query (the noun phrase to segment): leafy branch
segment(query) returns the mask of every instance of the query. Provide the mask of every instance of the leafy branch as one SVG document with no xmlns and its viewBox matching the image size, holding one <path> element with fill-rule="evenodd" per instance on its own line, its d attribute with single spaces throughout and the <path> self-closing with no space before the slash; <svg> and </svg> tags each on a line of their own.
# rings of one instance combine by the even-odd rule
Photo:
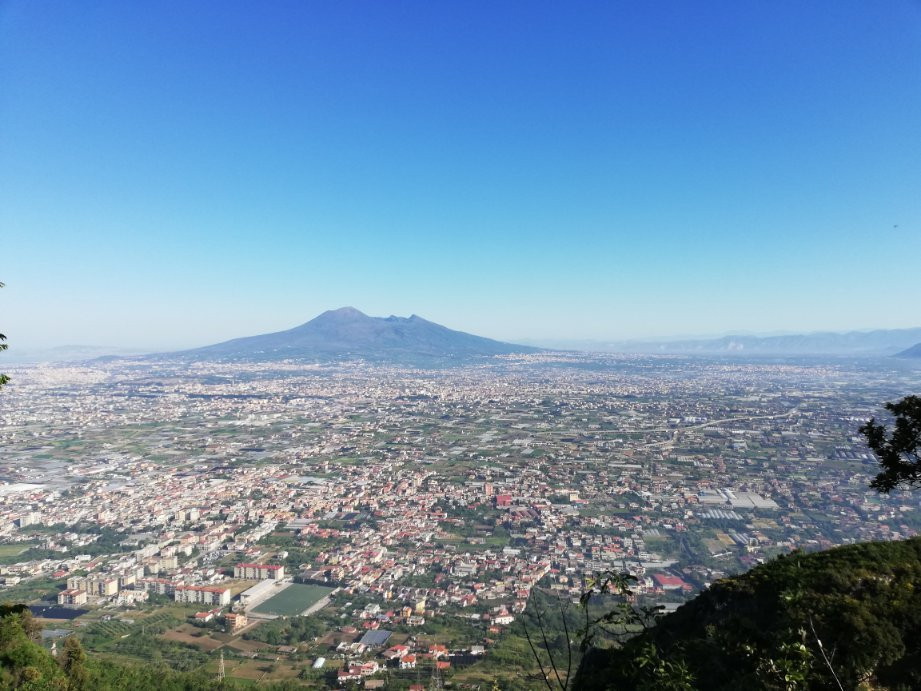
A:
<svg viewBox="0 0 921 691">
<path fill-rule="evenodd" d="M 858 429 L 865 436 L 869 447 L 877 457 L 881 470 L 871 483 L 871 487 L 883 493 L 888 493 L 894 489 L 902 487 L 908 488 L 921 487 L 921 396 L 907 396 L 897 402 L 889 402 L 884 406 L 894 417 L 894 428 L 889 436 L 887 426 L 877 423 L 874 417 Z"/>
</svg>

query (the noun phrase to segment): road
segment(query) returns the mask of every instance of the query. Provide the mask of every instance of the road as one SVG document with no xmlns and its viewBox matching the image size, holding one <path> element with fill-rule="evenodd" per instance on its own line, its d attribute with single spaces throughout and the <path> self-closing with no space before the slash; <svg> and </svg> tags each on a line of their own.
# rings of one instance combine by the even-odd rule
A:
<svg viewBox="0 0 921 691">
<path fill-rule="evenodd" d="M 653 442 L 642 445 L 641 448 L 649 448 L 661 446 L 672 445 L 676 442 L 680 433 L 695 430 L 726 423 L 766 419 L 780 419 L 790 417 L 799 412 L 799 408 L 795 408 L 785 413 L 781 414 L 728 418 L 710 421 L 696 425 L 676 429 L 658 430 L 641 430 L 642 432 L 661 431 L 672 431 L 672 437 L 667 440 L 657 442 Z"/>
</svg>

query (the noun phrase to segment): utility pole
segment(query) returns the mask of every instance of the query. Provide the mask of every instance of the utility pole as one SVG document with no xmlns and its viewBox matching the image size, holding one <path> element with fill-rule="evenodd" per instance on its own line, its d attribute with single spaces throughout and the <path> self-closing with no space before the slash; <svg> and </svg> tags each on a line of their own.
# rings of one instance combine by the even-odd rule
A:
<svg viewBox="0 0 921 691">
<path fill-rule="evenodd" d="M 440 673 L 437 667 L 437 659 L 433 659 L 432 675 L 429 687 L 430 691 L 442 691 L 443 687 Z"/>
<path fill-rule="evenodd" d="M 221 682 L 225 679 L 225 669 L 223 649 L 220 652 L 220 658 L 218 674 L 218 680 Z"/>
</svg>

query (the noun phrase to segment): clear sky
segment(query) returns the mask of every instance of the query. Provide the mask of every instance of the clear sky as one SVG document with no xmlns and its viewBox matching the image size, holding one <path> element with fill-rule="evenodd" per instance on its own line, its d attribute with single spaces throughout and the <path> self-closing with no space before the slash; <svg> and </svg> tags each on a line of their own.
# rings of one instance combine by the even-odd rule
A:
<svg viewBox="0 0 921 691">
<path fill-rule="evenodd" d="M 0 281 L 0 325 L 15 348 L 81 343 L 165 348 L 195 345 L 294 326 L 329 308 L 350 304 L 372 315 L 417 314 L 455 328 L 504 339 L 653 337 L 673 335 L 919 326 L 921 313 L 921 3 L 908 1 L 546 2 L 534 1 L 167 2 L 5 0 L 0 5 Z"/>
</svg>

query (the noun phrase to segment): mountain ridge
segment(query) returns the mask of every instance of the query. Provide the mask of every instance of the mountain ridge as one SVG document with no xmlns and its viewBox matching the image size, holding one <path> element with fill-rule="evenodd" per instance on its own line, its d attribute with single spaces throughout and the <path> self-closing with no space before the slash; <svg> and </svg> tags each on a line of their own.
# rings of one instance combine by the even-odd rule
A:
<svg viewBox="0 0 921 691">
<path fill-rule="evenodd" d="M 920 342 L 900 352 L 895 356 L 900 358 L 915 359 L 921 359 L 921 342 Z"/>
<path fill-rule="evenodd" d="M 171 357 L 195 359 L 266 360 L 294 359 L 323 361 L 357 359 L 400 362 L 459 361 L 502 355 L 540 352 L 540 348 L 507 343 L 447 328 L 414 314 L 409 317 L 371 317 L 351 306 L 326 311 L 304 323 L 287 330 L 238 338 L 198 348 L 170 353 Z"/>
<path fill-rule="evenodd" d="M 921 341 L 921 327 L 902 329 L 882 329 L 839 332 L 818 332 L 761 336 L 745 334 L 732 334 L 719 337 L 652 340 L 594 341 L 562 341 L 546 342 L 547 347 L 600 352 L 683 354 L 788 355 L 876 355 L 883 356 L 900 355 L 904 349 L 910 348 Z"/>
</svg>

